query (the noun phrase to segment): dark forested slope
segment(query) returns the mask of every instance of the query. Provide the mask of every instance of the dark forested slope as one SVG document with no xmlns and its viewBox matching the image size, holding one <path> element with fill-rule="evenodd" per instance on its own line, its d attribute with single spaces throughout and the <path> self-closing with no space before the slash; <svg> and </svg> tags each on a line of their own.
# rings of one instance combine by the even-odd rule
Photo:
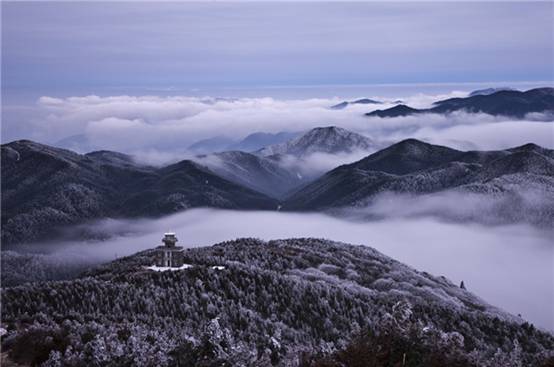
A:
<svg viewBox="0 0 554 367">
<path fill-rule="evenodd" d="M 503 220 L 514 222 L 528 222 L 541 225 L 551 225 L 554 215 L 554 151 L 532 144 L 499 151 L 472 151 L 464 152 L 441 146 L 434 145 L 413 139 L 407 139 L 351 164 L 338 167 L 295 193 L 284 203 L 284 208 L 290 210 L 317 210 L 350 207 L 367 207 L 376 196 L 387 193 L 418 195 L 443 192 L 454 192 L 468 194 L 479 194 L 484 199 L 497 200 L 502 203 L 496 210 L 495 216 Z M 541 201 L 529 199 L 525 196 L 540 197 Z"/>
<path fill-rule="evenodd" d="M 149 167 L 137 164 L 130 157 L 120 153 L 103 151 L 82 155 L 73 152 L 28 141 L 16 141 L 2 146 L 2 163 L 1 167 L 2 185 L 2 240 L 4 244 L 35 240 L 49 233 L 55 226 L 79 223 L 86 219 L 110 217 L 151 216 L 171 213 L 191 207 L 205 206 L 223 208 L 260 209 L 271 209 L 276 207 L 275 201 L 262 194 L 226 180 L 194 162 L 186 160 L 163 168 Z"/>
<path fill-rule="evenodd" d="M 506 116 L 516 118 L 524 118 L 527 114 L 536 113 L 554 114 L 554 88 L 544 87 L 546 88 L 536 88 L 523 92 L 515 90 L 501 90 L 485 94 L 476 94 L 461 98 L 452 98 L 435 102 L 433 107 L 425 109 L 415 109 L 404 105 L 392 107 L 388 109 L 372 111 L 366 114 L 367 116 L 388 117 L 396 117 L 424 113 L 446 114 L 458 111 L 464 111 L 468 113 L 483 113 L 498 116 Z"/>
</svg>

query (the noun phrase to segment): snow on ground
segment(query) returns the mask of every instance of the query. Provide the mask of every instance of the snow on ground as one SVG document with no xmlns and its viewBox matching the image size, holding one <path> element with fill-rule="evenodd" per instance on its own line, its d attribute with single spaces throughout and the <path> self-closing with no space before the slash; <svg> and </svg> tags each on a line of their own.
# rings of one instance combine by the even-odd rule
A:
<svg viewBox="0 0 554 367">
<path fill-rule="evenodd" d="M 184 264 L 180 267 L 159 267 L 155 265 L 149 266 L 148 265 L 147 269 L 159 272 L 170 271 L 177 271 L 186 269 L 192 267 L 193 265 L 188 264 Z"/>
<path fill-rule="evenodd" d="M 146 269 L 151 270 L 158 272 L 171 271 L 177 271 L 187 269 L 192 267 L 195 265 L 188 264 L 184 264 L 180 267 L 161 267 L 154 265 L 146 267 Z M 212 266 L 211 268 L 215 270 L 224 270 L 226 266 Z"/>
</svg>

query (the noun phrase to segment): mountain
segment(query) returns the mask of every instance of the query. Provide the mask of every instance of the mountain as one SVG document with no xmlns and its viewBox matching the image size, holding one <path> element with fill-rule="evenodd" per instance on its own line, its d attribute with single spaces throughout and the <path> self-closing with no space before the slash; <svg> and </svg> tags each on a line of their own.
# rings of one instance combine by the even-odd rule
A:
<svg viewBox="0 0 554 367">
<path fill-rule="evenodd" d="M 304 238 L 268 241 L 239 239 L 201 248 L 190 248 L 185 251 L 186 270 L 154 272 L 146 267 L 154 263 L 155 252 L 150 250 L 100 266 L 70 280 L 29 283 L 18 286 L 2 288 L 2 326 L 7 332 L 3 339 L 3 357 L 8 362 L 31 365 L 217 366 L 255 366 L 338 365 L 310 363 L 311 355 L 315 360 L 359 342 L 360 335 L 369 340 L 347 354 L 355 358 L 366 350 L 366 358 L 384 358 L 385 362 L 370 366 L 401 366 L 404 359 L 406 366 L 546 366 L 554 348 L 554 337 L 519 318 L 494 307 L 443 277 L 417 271 L 366 246 L 357 246 L 320 239 Z"/>
<path fill-rule="evenodd" d="M 344 101 L 330 107 L 331 109 L 340 110 L 346 108 L 350 103 L 346 101 Z"/>
<path fill-rule="evenodd" d="M 258 150 L 268 145 L 278 144 L 285 142 L 298 136 L 301 133 L 291 132 L 268 133 L 260 132 L 256 132 L 258 133 L 253 133 L 247 136 L 239 142 L 227 146 L 226 150 L 233 151 L 253 152 Z"/>
<path fill-rule="evenodd" d="M 447 147 L 433 145 L 422 142 L 415 139 L 407 139 L 377 152 L 351 165 L 357 169 L 368 171 L 379 171 L 397 175 L 401 175 L 443 164 L 453 160 L 459 153 L 458 151 Z"/>
<path fill-rule="evenodd" d="M 249 153 L 238 151 L 228 151 L 214 154 L 199 156 L 194 159 L 196 162 L 207 167 L 216 174 L 230 181 L 257 191 L 263 193 L 268 196 L 281 199 L 290 191 L 305 182 L 305 180 L 282 166 L 277 161 Z"/>
<path fill-rule="evenodd" d="M 259 150 L 255 153 L 261 156 L 288 155 L 297 157 L 301 157 L 316 153 L 326 153 L 330 154 L 345 153 L 373 149 L 375 145 L 372 140 L 362 135 L 334 126 L 322 127 L 315 128 L 298 137 L 284 143 L 267 146 Z"/>
<path fill-rule="evenodd" d="M 2 145 L 2 165 L 1 169 L 2 183 L 2 243 L 7 244 L 42 239 L 58 226 L 78 223 L 90 219 L 110 217 L 153 216 L 176 212 L 187 208 L 205 206 L 224 208 L 271 209 L 276 207 L 276 202 L 264 195 L 226 180 L 194 162 L 185 160 L 169 166 L 158 168 L 136 164 L 131 157 L 119 153 L 106 151 L 94 152 L 83 155 L 69 151 L 23 140 Z"/>
<path fill-rule="evenodd" d="M 401 117 L 410 115 L 416 113 L 420 112 L 420 110 L 415 109 L 403 104 L 397 104 L 399 105 L 383 110 L 379 109 L 366 114 L 366 116 L 389 117 Z"/>
<path fill-rule="evenodd" d="M 187 148 L 188 151 L 198 154 L 206 154 L 210 153 L 223 151 L 227 149 L 227 147 L 235 143 L 235 140 L 227 137 L 221 136 L 204 139 L 194 143 Z"/>
<path fill-rule="evenodd" d="M 523 118 L 530 113 L 541 113 L 554 114 L 554 88 L 536 88 L 524 92 L 513 90 L 505 90 L 497 91 L 491 94 L 479 94 L 464 98 L 452 98 L 436 102 L 432 108 L 426 109 L 415 109 L 402 105 L 383 110 L 374 111 L 366 114 L 367 116 L 390 117 L 406 116 L 421 113 L 429 113 L 446 114 L 458 111 L 465 111 L 469 113 L 483 113 L 498 116 L 504 116 L 516 118 Z"/>
<path fill-rule="evenodd" d="M 454 111 L 463 110 L 472 113 L 485 113 L 493 115 L 501 115 L 522 118 L 529 113 L 538 113 L 549 112 L 554 113 L 554 88 L 537 88 L 525 92 L 515 91 L 501 91 L 488 95 L 480 95 L 464 98 L 451 98 L 446 100 L 435 102 L 431 111 L 435 113 L 449 113 Z"/>
<path fill-rule="evenodd" d="M 382 102 L 374 100 L 367 98 L 363 98 L 353 101 L 344 101 L 335 105 L 334 105 L 329 108 L 340 110 L 338 109 L 343 109 L 353 104 L 381 104 Z"/>
<path fill-rule="evenodd" d="M 339 154 L 366 151 L 373 148 L 374 144 L 370 139 L 358 134 L 336 127 L 325 127 L 313 129 L 302 135 L 282 143 L 270 145 L 258 150 L 252 154 L 238 151 L 229 151 L 199 156 L 194 160 L 205 166 L 218 175 L 236 183 L 275 198 L 282 199 L 293 190 L 318 177 L 332 167 L 326 164 L 321 167 L 313 165 L 309 159 L 313 153 Z M 290 133 L 280 133 L 269 138 L 274 139 L 278 136 L 282 138 Z"/>
<path fill-rule="evenodd" d="M 501 87 L 497 88 L 489 88 L 477 90 L 473 91 L 469 93 L 469 97 L 475 96 L 478 95 L 488 95 L 501 91 L 511 91 L 515 90 L 513 88 L 505 87 Z"/>
<path fill-rule="evenodd" d="M 443 192 L 460 192 L 481 194 L 496 200 L 502 200 L 494 212 L 498 220 L 505 219 L 512 222 L 527 221 L 536 224 L 550 226 L 554 217 L 554 162 L 554 151 L 530 144 L 506 150 L 481 152 L 477 151 L 464 152 L 441 146 L 428 144 L 414 139 L 408 139 L 373 154 L 357 162 L 336 168 L 303 188 L 287 199 L 283 208 L 290 210 L 317 210 L 348 207 L 363 207 L 369 205 L 373 199 L 385 193 L 418 195 Z M 529 199 L 525 196 L 527 192 L 534 192 L 541 200 Z M 460 201 L 459 206 L 464 207 Z"/>
</svg>

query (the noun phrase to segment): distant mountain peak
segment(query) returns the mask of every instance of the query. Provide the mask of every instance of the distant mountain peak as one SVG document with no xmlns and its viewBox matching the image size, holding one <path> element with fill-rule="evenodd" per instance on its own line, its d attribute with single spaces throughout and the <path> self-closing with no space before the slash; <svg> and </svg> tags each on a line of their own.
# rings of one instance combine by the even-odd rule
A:
<svg viewBox="0 0 554 367">
<path fill-rule="evenodd" d="M 363 98 L 352 101 L 344 101 L 330 107 L 332 109 L 343 109 L 349 106 L 349 105 L 358 104 L 381 104 L 382 102 L 375 100 L 367 98 Z"/>
<path fill-rule="evenodd" d="M 405 174 L 417 170 L 424 169 L 431 166 L 447 162 L 460 153 L 459 151 L 446 147 L 427 143 L 416 139 L 411 138 L 403 140 L 350 165 L 354 168 L 358 168 L 376 170 L 392 174 Z"/>
<path fill-rule="evenodd" d="M 470 97 L 478 95 L 488 95 L 501 91 L 514 91 L 515 89 L 508 87 L 498 87 L 496 88 L 489 88 L 472 91 L 469 95 Z"/>
<path fill-rule="evenodd" d="M 378 104 L 382 103 L 382 102 L 374 100 L 367 98 L 364 98 L 356 100 L 350 103 L 354 104 Z"/>
<path fill-rule="evenodd" d="M 397 151 L 409 152 L 412 153 L 414 149 L 433 149 L 434 145 L 425 142 L 414 138 L 408 138 L 390 146 L 389 149 Z"/>
<path fill-rule="evenodd" d="M 310 130 L 304 134 L 287 142 L 268 146 L 256 152 L 261 156 L 282 155 L 293 155 L 298 157 L 318 152 L 334 154 L 344 152 L 351 152 L 359 150 L 368 150 L 373 148 L 374 144 L 372 140 L 364 136 L 336 126 L 329 126 L 325 127 L 317 127 Z"/>
<path fill-rule="evenodd" d="M 312 129 L 307 132 L 304 136 L 309 135 L 315 135 L 324 133 L 329 134 L 349 134 L 350 132 L 346 129 L 335 126 L 327 126 L 325 127 L 317 127 Z"/>
<path fill-rule="evenodd" d="M 342 102 L 337 104 L 330 107 L 331 109 L 335 109 L 337 110 L 346 108 L 349 104 L 349 102 L 345 101 Z"/>
<path fill-rule="evenodd" d="M 507 150 L 510 151 L 541 151 L 545 149 L 534 143 L 528 143 L 523 145 L 509 149 Z"/>
<path fill-rule="evenodd" d="M 381 110 L 380 109 L 366 114 L 366 116 L 389 117 L 401 117 L 410 115 L 419 112 L 419 110 L 410 107 L 404 104 L 399 104 L 389 109 Z"/>
</svg>

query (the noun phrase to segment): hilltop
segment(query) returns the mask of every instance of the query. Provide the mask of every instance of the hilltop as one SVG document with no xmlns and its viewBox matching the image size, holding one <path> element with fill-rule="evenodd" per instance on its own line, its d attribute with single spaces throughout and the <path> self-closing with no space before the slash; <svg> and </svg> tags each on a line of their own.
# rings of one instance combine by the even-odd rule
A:
<svg viewBox="0 0 554 367">
<path fill-rule="evenodd" d="M 253 239 L 241 239 L 220 243 L 210 247 L 188 249 L 185 253 L 185 262 L 193 266 L 181 271 L 155 272 L 146 269 L 154 260 L 154 251 L 147 251 L 100 266 L 72 280 L 34 283 L 3 289 L 3 324 L 9 330 L 3 344 L 11 359 L 21 363 L 60 362 L 71 365 L 101 364 L 159 366 L 194 365 L 268 365 L 295 366 L 345 348 L 361 336 L 390 351 L 388 363 L 399 363 L 406 353 L 408 366 L 428 365 L 437 357 L 459 366 L 500 366 L 493 361 L 508 361 L 501 366 L 539 366 L 554 349 L 554 338 L 520 319 L 494 307 L 444 278 L 417 271 L 366 246 L 355 246 L 321 239 L 301 238 L 265 242 Z"/>
</svg>

